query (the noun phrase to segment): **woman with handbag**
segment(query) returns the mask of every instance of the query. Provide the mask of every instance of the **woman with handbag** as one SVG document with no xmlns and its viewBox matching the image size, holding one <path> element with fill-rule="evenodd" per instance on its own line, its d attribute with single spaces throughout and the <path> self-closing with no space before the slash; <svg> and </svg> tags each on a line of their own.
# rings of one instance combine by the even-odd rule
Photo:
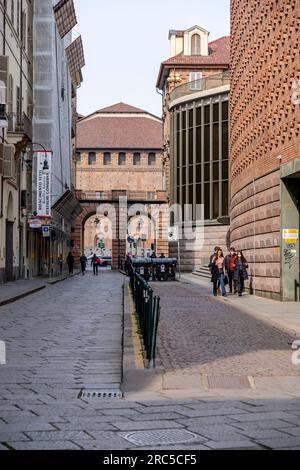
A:
<svg viewBox="0 0 300 470">
<path fill-rule="evenodd" d="M 234 275 L 234 279 L 237 283 L 238 289 L 238 295 L 241 296 L 244 289 L 244 281 L 248 279 L 248 275 L 247 271 L 248 265 L 242 251 L 238 251 L 237 255 L 235 268 Z"/>
<path fill-rule="evenodd" d="M 218 282 L 220 282 L 221 289 L 223 297 L 224 296 L 226 296 L 225 281 L 225 276 L 224 272 L 225 264 L 225 259 L 223 253 L 221 249 L 218 249 L 217 253 L 216 254 L 212 260 L 212 277 L 211 279 L 213 283 L 213 290 L 214 296 L 217 296 L 218 286 Z"/>
</svg>

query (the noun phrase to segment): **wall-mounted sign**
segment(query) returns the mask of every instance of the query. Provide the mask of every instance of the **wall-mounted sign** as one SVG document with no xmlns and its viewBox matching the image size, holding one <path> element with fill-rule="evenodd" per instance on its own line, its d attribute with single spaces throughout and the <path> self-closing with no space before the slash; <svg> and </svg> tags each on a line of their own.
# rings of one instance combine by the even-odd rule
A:
<svg viewBox="0 0 300 470">
<path fill-rule="evenodd" d="M 50 227 L 46 225 L 45 224 L 42 228 L 43 237 L 50 237 Z"/>
<path fill-rule="evenodd" d="M 283 229 L 282 233 L 283 239 L 286 243 L 295 243 L 298 241 L 299 237 L 299 230 L 297 229 Z"/>
<path fill-rule="evenodd" d="M 46 218 L 51 216 L 51 177 L 52 155 L 51 151 L 43 152 L 45 151 L 35 151 L 37 159 L 37 205 L 36 210 L 37 216 Z"/>
<path fill-rule="evenodd" d="M 41 220 L 37 219 L 29 219 L 29 224 L 30 228 L 41 228 L 42 224 Z"/>
</svg>

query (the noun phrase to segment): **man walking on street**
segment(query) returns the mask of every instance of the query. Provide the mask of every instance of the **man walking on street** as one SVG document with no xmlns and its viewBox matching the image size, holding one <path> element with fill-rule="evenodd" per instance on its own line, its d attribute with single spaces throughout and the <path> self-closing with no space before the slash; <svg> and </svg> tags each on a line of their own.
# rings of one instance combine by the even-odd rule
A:
<svg viewBox="0 0 300 470">
<path fill-rule="evenodd" d="M 66 261 L 68 265 L 69 271 L 69 275 L 73 274 L 73 270 L 74 264 L 75 261 L 71 251 L 68 255 Z"/>
<path fill-rule="evenodd" d="M 85 255 L 83 253 L 82 256 L 80 258 L 81 269 L 82 275 L 85 275 L 86 266 L 87 262 L 87 259 Z"/>
<path fill-rule="evenodd" d="M 235 249 L 236 248 L 232 247 L 230 249 L 230 253 L 226 256 L 225 261 L 225 267 L 229 282 L 229 287 L 231 295 L 232 294 L 233 286 L 234 288 L 234 294 L 238 293 L 237 292 L 236 282 L 234 279 L 234 274 L 236 262 L 236 254 Z"/>
</svg>

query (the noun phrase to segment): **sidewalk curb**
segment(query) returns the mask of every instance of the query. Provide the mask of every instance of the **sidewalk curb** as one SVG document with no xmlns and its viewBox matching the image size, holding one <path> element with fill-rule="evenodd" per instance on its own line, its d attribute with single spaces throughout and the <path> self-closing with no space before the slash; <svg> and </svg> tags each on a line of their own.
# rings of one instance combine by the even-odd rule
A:
<svg viewBox="0 0 300 470">
<path fill-rule="evenodd" d="M 46 284 L 53 285 L 54 285 L 67 279 L 69 279 L 76 276 L 80 274 L 80 271 L 78 271 L 70 276 L 67 274 L 60 278 L 46 281 Z"/>
<path fill-rule="evenodd" d="M 47 287 L 46 284 L 36 288 L 25 291 L 13 297 L 7 298 L 9 299 L 0 300 L 0 306 L 3 306 L 14 302 L 23 298 L 39 291 Z"/>
</svg>

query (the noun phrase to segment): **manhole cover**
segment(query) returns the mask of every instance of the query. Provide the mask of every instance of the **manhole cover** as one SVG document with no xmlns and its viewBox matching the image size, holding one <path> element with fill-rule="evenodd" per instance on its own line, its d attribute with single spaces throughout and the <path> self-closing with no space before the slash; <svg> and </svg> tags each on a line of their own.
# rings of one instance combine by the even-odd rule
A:
<svg viewBox="0 0 300 470">
<path fill-rule="evenodd" d="M 207 375 L 206 378 L 208 388 L 215 389 L 219 388 L 224 389 L 242 389 L 251 388 L 251 385 L 247 376 L 224 375 Z"/>
<path fill-rule="evenodd" d="M 110 398 L 108 399 L 115 398 L 123 398 L 123 394 L 122 391 L 118 390 L 108 390 L 100 389 L 102 390 L 96 389 L 98 390 L 88 389 L 82 389 L 79 394 L 77 398 Z"/>
<path fill-rule="evenodd" d="M 191 442 L 196 440 L 200 437 L 188 431 L 182 430 L 152 430 L 150 431 L 138 431 L 127 433 L 122 433 L 122 437 L 123 437 L 130 442 L 136 445 L 143 446 L 151 446 L 167 444 L 175 444 Z"/>
</svg>

